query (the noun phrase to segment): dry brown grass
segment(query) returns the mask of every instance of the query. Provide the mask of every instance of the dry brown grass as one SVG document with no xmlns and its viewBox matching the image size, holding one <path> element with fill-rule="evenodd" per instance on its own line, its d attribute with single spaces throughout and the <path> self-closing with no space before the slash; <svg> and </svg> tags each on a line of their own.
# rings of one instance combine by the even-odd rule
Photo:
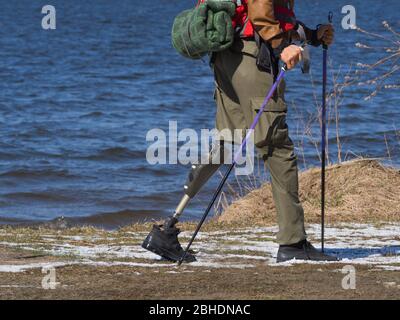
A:
<svg viewBox="0 0 400 320">
<path fill-rule="evenodd" d="M 400 171 L 393 168 L 385 167 L 375 160 L 364 159 L 351 161 L 328 167 L 326 179 L 327 187 L 327 202 L 327 223 L 344 222 L 387 222 L 400 220 Z M 241 222 L 262 225 L 275 223 L 276 219 L 275 207 L 272 198 L 271 185 L 267 182 L 262 187 L 251 192 L 246 196 L 232 203 L 218 218 L 219 223 L 237 224 Z M 320 169 L 311 169 L 300 174 L 300 196 L 305 212 L 306 222 L 320 222 Z"/>
</svg>

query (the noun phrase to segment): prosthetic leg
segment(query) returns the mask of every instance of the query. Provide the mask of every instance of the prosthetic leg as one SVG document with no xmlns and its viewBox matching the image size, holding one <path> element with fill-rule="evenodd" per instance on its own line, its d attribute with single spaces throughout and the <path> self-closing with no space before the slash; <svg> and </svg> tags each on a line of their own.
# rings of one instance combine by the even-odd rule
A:
<svg viewBox="0 0 400 320">
<path fill-rule="evenodd" d="M 179 242 L 178 237 L 180 231 L 176 226 L 183 212 L 190 202 L 224 162 L 224 141 L 219 141 L 210 151 L 208 164 L 193 165 L 184 186 L 184 190 L 185 194 L 179 203 L 173 215 L 166 220 L 163 225 L 154 225 L 152 230 L 143 242 L 142 247 L 160 256 L 169 261 L 176 262 L 181 260 L 184 254 L 184 251 Z M 192 251 L 186 255 L 185 260 L 187 262 L 194 262 L 196 259 Z"/>
</svg>

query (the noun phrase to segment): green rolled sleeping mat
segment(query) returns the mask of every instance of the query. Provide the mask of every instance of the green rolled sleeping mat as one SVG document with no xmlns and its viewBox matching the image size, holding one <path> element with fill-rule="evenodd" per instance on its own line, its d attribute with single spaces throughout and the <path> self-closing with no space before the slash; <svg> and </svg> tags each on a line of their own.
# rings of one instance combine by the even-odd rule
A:
<svg viewBox="0 0 400 320">
<path fill-rule="evenodd" d="M 232 24 L 232 18 L 235 13 L 236 7 L 235 3 L 229 0 L 208 0 L 193 9 L 183 11 L 175 18 L 172 30 L 172 43 L 175 49 L 182 55 L 191 59 L 198 59 L 211 52 L 217 52 L 222 51 L 228 48 L 233 44 L 234 36 L 234 30 Z"/>
</svg>

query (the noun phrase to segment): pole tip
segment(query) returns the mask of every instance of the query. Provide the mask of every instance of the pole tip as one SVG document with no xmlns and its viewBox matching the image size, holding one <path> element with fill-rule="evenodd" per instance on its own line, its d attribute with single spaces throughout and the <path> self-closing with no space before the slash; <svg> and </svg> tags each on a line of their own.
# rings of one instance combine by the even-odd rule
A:
<svg viewBox="0 0 400 320">
<path fill-rule="evenodd" d="M 178 260 L 177 265 L 179 267 L 181 266 L 185 259 L 187 254 L 187 252 L 185 251 L 183 256 Z"/>
</svg>

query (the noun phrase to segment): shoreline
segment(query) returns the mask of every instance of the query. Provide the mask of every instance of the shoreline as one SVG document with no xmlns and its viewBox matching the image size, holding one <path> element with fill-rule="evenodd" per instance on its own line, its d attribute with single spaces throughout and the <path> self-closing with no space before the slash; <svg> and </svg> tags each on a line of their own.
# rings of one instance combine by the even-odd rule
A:
<svg viewBox="0 0 400 320">
<path fill-rule="evenodd" d="M 128 210 L 124 210 L 113 213 L 101 213 L 88 216 L 65 217 L 61 216 L 51 220 L 20 220 L 12 218 L 3 218 L 0 222 L 0 228 L 46 228 L 60 230 L 75 228 L 95 228 L 113 231 L 135 224 L 150 224 L 156 221 L 162 221 L 167 217 L 135 218 L 132 217 L 133 211 Z M 248 194 L 238 199 L 236 195 L 231 197 L 231 202 L 228 207 L 224 207 L 225 214 L 213 216 L 210 221 L 218 221 L 226 223 L 233 222 L 235 226 L 240 222 L 235 217 L 231 218 L 227 217 L 233 213 L 238 204 L 244 205 L 247 199 L 253 202 L 254 198 L 265 198 L 265 196 L 260 196 L 260 192 L 265 192 L 271 201 L 263 204 L 270 211 L 265 219 L 259 217 L 263 215 L 256 211 L 257 218 L 255 215 L 250 216 L 252 221 L 261 225 L 275 223 L 275 208 L 271 202 L 272 196 L 269 182 L 265 182 L 260 188 L 251 190 Z M 329 172 L 337 174 L 339 170 L 344 171 L 344 168 L 350 167 L 350 173 L 362 175 L 364 169 L 370 169 L 374 170 L 372 179 L 379 179 L 385 171 L 395 175 L 395 181 L 400 189 L 400 168 L 395 167 L 384 164 L 376 159 L 365 158 L 367 159 L 358 159 L 328 166 L 327 171 L 328 178 L 327 187 L 329 192 Z M 320 172 L 319 167 L 312 167 L 299 172 L 301 196 L 312 191 L 311 195 L 318 200 L 318 193 L 311 189 L 319 188 L 317 183 L 310 187 L 310 182 L 318 181 Z M 305 211 L 306 219 L 310 222 L 316 222 L 319 218 L 315 210 L 319 210 L 319 203 L 315 200 L 311 207 L 307 202 L 310 200 L 302 198 L 305 203 Z M 362 216 L 363 222 L 379 222 L 381 218 L 378 213 L 376 218 L 369 216 Z M 347 219 L 345 215 L 338 215 L 333 221 L 350 222 L 354 220 L 354 216 Z M 400 221 L 400 209 L 397 214 L 391 214 L 391 221 Z M 112 216 L 113 223 L 102 223 L 106 218 Z M 186 224 L 197 223 L 192 220 L 185 220 Z M 337 182 L 333 182 L 332 187 L 337 188 Z M 117 222 L 115 215 L 122 216 Z M 400 207 L 400 200 L 396 203 Z M 368 192 L 373 193 L 373 189 Z M 338 193 L 336 189 L 334 192 Z"/>
</svg>

